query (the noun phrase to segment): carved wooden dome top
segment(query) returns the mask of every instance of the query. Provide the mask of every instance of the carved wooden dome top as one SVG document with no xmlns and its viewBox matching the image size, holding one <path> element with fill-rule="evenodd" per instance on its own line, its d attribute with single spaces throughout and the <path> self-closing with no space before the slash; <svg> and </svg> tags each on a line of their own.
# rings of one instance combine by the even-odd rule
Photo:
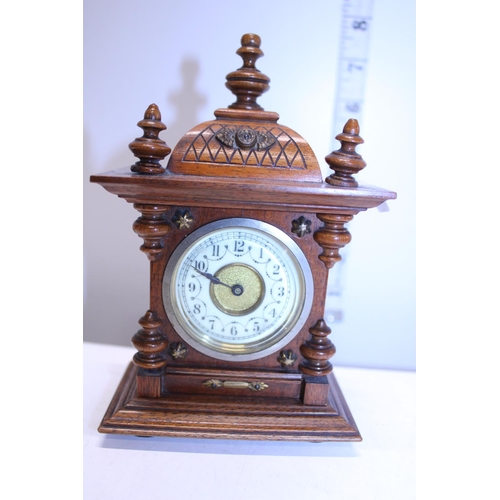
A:
<svg viewBox="0 0 500 500">
<path fill-rule="evenodd" d="M 236 52 L 243 58 L 243 66 L 227 75 L 226 85 L 236 97 L 236 101 L 227 108 L 215 110 L 216 119 L 202 123 L 185 134 L 174 149 L 168 163 L 168 170 L 176 174 L 230 177 L 255 179 L 264 178 L 306 182 L 323 182 L 320 166 L 311 148 L 305 140 L 293 130 L 278 123 L 279 115 L 274 112 L 266 112 L 255 100 L 269 89 L 270 79 L 255 67 L 256 60 L 263 55 L 260 45 L 260 37 L 253 34 L 245 34 L 241 40 L 242 47 Z"/>
</svg>

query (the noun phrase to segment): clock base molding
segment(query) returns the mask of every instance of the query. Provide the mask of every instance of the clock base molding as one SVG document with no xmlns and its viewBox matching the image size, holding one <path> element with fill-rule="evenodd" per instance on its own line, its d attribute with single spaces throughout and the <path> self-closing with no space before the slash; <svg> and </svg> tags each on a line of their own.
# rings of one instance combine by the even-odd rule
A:
<svg viewBox="0 0 500 500">
<path fill-rule="evenodd" d="M 99 427 L 99 432 L 104 433 L 144 436 L 260 440 L 277 440 L 319 442 L 330 441 L 361 441 L 362 439 L 333 373 L 327 376 L 329 389 L 328 404 L 321 406 L 305 405 L 299 398 L 275 398 L 214 395 L 206 396 L 183 394 L 170 394 L 155 398 L 137 397 L 137 367 L 131 362 L 122 379 Z"/>
</svg>

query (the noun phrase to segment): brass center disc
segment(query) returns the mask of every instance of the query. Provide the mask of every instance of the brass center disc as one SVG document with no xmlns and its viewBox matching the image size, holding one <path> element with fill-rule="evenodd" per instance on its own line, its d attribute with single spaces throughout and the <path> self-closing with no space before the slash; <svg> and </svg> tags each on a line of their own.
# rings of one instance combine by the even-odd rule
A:
<svg viewBox="0 0 500 500">
<path fill-rule="evenodd" d="M 214 304 L 222 311 L 231 315 L 245 315 L 255 310 L 261 303 L 264 297 L 265 291 L 265 286 L 262 278 L 258 272 L 253 268 L 245 264 L 230 264 L 222 268 L 214 274 L 220 281 L 228 286 L 212 283 L 210 286 L 210 293 Z"/>
</svg>

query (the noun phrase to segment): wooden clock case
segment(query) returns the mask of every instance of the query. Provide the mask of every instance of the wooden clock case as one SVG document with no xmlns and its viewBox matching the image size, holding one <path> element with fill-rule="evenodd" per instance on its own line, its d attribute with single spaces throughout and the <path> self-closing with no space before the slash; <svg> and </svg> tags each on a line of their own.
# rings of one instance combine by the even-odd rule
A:
<svg viewBox="0 0 500 500">
<path fill-rule="evenodd" d="M 141 435 L 273 440 L 304 440 L 309 441 L 362 440 L 334 376 L 330 359 L 336 350 L 329 337 L 331 331 L 323 319 L 329 270 L 341 258 L 338 251 L 352 239 L 345 226 L 356 214 L 396 197 L 395 193 L 383 189 L 359 186 L 353 176 L 366 165 L 354 148 L 362 142 L 356 120 L 349 120 L 338 138 L 342 147 L 325 158 L 333 171 L 324 181 L 319 163 L 307 142 L 294 131 L 278 123 L 279 114 L 262 110 L 255 99 L 269 88 L 269 78 L 254 67 L 257 58 L 263 55 L 258 35 L 248 34 L 242 37 L 242 47 L 236 52 L 243 58 L 243 67 L 227 75 L 226 85 L 236 96 L 236 101 L 227 108 L 215 110 L 215 119 L 196 126 L 178 142 L 165 168 L 159 163 L 172 151 L 158 135 L 165 128 L 158 107 L 152 103 L 138 125 L 145 133 L 130 144 L 130 148 L 139 159 L 132 167 L 92 176 L 90 180 L 133 205 L 141 214 L 132 227 L 144 242 L 141 248 L 150 261 L 150 304 L 132 341 L 137 350 L 99 427 L 99 432 Z M 314 298 L 304 326 L 286 346 L 262 358 L 249 361 L 224 361 L 199 352 L 176 332 L 165 311 L 162 289 L 165 269 L 173 252 L 185 237 L 208 223 L 229 218 L 247 218 L 268 223 L 292 237 L 309 261 L 314 283 Z"/>
</svg>

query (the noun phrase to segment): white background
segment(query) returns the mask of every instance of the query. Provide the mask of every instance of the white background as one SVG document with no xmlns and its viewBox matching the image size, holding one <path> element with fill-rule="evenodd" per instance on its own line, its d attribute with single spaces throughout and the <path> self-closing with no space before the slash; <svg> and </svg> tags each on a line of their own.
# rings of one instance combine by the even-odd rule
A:
<svg viewBox="0 0 500 500">
<path fill-rule="evenodd" d="M 135 349 L 130 347 L 85 343 L 83 435 L 84 451 L 84 500 L 127 500 L 156 497 L 167 500 L 266 500 L 285 496 L 291 500 L 298 500 L 308 496 L 318 500 L 415 500 L 415 373 L 410 371 L 380 370 L 345 367 L 336 367 L 336 377 L 363 438 L 363 442 L 334 442 L 312 443 L 308 442 L 157 437 L 143 438 L 127 435 L 101 434 L 96 431 L 117 385 Z M 75 489 L 64 481 L 62 487 L 70 492 Z"/>
<path fill-rule="evenodd" d="M 255 32 L 261 37 L 264 54 L 256 66 L 271 78 L 271 89 L 258 100 L 266 110 L 279 112 L 281 123 L 299 132 L 311 145 L 328 176 L 328 167 L 323 157 L 341 145 L 334 138 L 341 130 L 332 131 L 342 10 L 342 1 L 256 1 L 246 3 L 224 0 L 215 2 L 86 0 L 84 10 L 84 340 L 128 346 L 149 303 L 149 261 L 138 249 L 142 242 L 130 228 L 139 214 L 132 206 L 105 191 L 101 186 L 88 183 L 89 175 L 129 166 L 136 161 L 127 145 L 143 133 L 136 125 L 149 104 L 157 103 L 167 128 L 160 136 L 172 147 L 194 125 L 213 118 L 213 110 L 231 105 L 235 98 L 225 86 L 225 75 L 241 66 L 241 58 L 235 54 L 244 33 Z M 346 262 L 334 269 L 342 286 L 341 304 L 344 320 L 330 325 L 337 352 L 333 361 L 338 365 L 415 370 L 415 7 L 412 1 L 375 0 L 366 81 L 365 107 L 360 132 L 366 143 L 358 148 L 368 165 L 357 177 L 358 181 L 396 191 L 399 199 L 388 203 L 389 211 L 372 210 L 359 214 L 349 226 L 353 241 L 342 251 Z"/>
</svg>

